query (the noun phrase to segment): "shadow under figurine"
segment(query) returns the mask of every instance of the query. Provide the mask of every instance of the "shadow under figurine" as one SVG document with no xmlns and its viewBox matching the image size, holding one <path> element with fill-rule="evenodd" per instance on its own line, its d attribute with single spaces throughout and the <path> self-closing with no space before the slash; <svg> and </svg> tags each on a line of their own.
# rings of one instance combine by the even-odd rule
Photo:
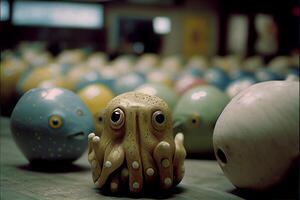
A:
<svg viewBox="0 0 300 200">
<path fill-rule="evenodd" d="M 135 92 L 129 92 L 120 95 L 111 100 L 108 104 L 99 120 L 103 128 L 100 135 L 96 135 L 92 132 L 89 136 L 89 146 L 88 159 L 92 169 L 93 182 L 100 188 L 116 192 L 124 189 L 128 190 L 132 193 L 137 193 L 142 191 L 143 187 L 155 186 L 159 183 L 161 189 L 168 189 L 178 184 L 182 179 L 184 175 L 184 161 L 186 153 L 183 143 L 183 134 L 178 133 L 173 140 L 173 134 L 171 113 L 166 103 L 158 97 Z"/>
</svg>

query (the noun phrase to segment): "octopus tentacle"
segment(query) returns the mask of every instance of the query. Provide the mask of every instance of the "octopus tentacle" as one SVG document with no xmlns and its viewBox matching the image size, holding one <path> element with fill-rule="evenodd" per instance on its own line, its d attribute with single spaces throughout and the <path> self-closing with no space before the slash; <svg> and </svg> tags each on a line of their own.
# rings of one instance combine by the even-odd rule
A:
<svg viewBox="0 0 300 200">
<path fill-rule="evenodd" d="M 95 169 L 93 170 L 95 170 L 94 174 L 98 176 L 93 178 L 95 183 L 99 178 L 101 173 L 104 157 L 105 155 L 104 156 L 107 147 L 110 143 L 108 137 L 105 136 L 107 135 L 103 135 L 101 138 L 97 136 L 94 136 L 93 139 L 92 143 L 93 149 L 95 156 L 96 162 L 97 160 L 97 165 Z"/>
<path fill-rule="evenodd" d="M 126 126 L 126 133 L 124 142 L 124 146 L 126 154 L 127 165 L 129 172 L 129 187 L 131 192 L 138 192 L 142 190 L 143 184 L 142 164 L 141 160 L 140 149 L 138 134 L 137 126 L 136 113 L 132 112 L 127 113 L 126 121 L 127 119 Z"/>
<path fill-rule="evenodd" d="M 91 165 L 93 170 L 92 171 L 93 179 L 94 183 L 99 179 L 101 172 L 102 169 L 101 168 L 103 160 L 103 151 L 100 147 L 100 137 L 96 136 L 94 136 L 92 140 L 93 151 L 94 151 L 95 156 L 95 160 L 92 161 Z"/>
<path fill-rule="evenodd" d="M 97 181 L 100 176 L 101 170 L 101 168 L 96 157 L 95 152 L 93 146 L 93 139 L 95 136 L 95 134 L 94 133 L 90 133 L 88 137 L 88 160 L 91 166 L 92 172 L 92 176 L 94 183 Z"/>
<path fill-rule="evenodd" d="M 92 142 L 94 137 L 95 137 L 95 133 L 90 133 L 88 136 L 88 154 L 90 154 L 93 150 Z"/>
<path fill-rule="evenodd" d="M 153 156 L 155 160 L 159 170 L 160 176 L 160 182 L 161 188 L 166 189 L 170 188 L 172 186 L 173 182 L 173 171 L 172 160 L 173 154 L 171 149 L 171 145 L 167 142 L 165 141 L 161 141 L 155 148 L 153 154 Z"/>
<path fill-rule="evenodd" d="M 98 185 L 100 188 L 104 185 L 110 174 L 120 167 L 123 163 L 125 158 L 124 151 L 123 147 L 119 144 L 114 144 L 114 146 L 110 145 L 106 148 L 104 159 L 103 168 L 99 179 L 98 180 Z"/>
<path fill-rule="evenodd" d="M 146 183 L 150 184 L 155 182 L 157 179 L 158 174 L 159 176 L 154 160 L 152 158 L 151 154 L 149 152 L 142 148 L 141 150 L 141 154 L 143 166 L 144 176 Z"/>
<path fill-rule="evenodd" d="M 131 192 L 137 192 L 141 191 L 143 183 L 142 168 L 142 166 L 139 153 L 136 149 L 136 146 L 131 149 L 131 150 L 126 149 L 127 167 L 128 165 L 129 175 L 129 187 Z"/>
<path fill-rule="evenodd" d="M 129 173 L 128 168 L 123 168 L 121 171 L 120 178 L 121 182 L 123 185 L 128 184 L 129 177 Z"/>
<path fill-rule="evenodd" d="M 155 161 L 154 161 L 152 156 L 153 150 L 157 144 L 158 142 L 157 138 L 154 135 L 149 129 L 149 124 L 146 122 L 151 121 L 151 118 L 146 111 L 140 110 L 138 114 L 139 114 L 139 118 L 138 123 L 141 134 L 142 133 L 143 137 L 140 138 L 141 154 L 141 158 L 143 166 L 143 170 L 145 182 L 148 184 L 154 183 L 157 179 L 159 174 L 158 173 Z"/>
<path fill-rule="evenodd" d="M 120 178 L 120 174 L 118 172 L 116 175 L 115 173 L 111 180 L 110 184 L 110 188 L 111 192 L 115 193 L 119 191 L 121 186 Z"/>
<path fill-rule="evenodd" d="M 92 176 L 94 184 L 99 178 L 101 173 L 101 168 L 99 164 L 96 160 L 93 160 L 91 164 L 92 172 Z"/>
<path fill-rule="evenodd" d="M 175 142 L 175 151 L 173 163 L 174 169 L 174 184 L 176 185 L 183 179 L 185 171 L 184 164 L 184 160 L 186 156 L 186 151 L 183 144 L 184 140 L 184 135 L 181 133 L 177 133 L 174 140 Z"/>
<path fill-rule="evenodd" d="M 97 161 L 101 164 L 104 156 L 104 152 L 103 149 L 101 149 L 100 137 L 96 136 L 94 138 L 93 136 L 92 147 L 93 145 L 93 150 L 94 150 Z"/>
</svg>

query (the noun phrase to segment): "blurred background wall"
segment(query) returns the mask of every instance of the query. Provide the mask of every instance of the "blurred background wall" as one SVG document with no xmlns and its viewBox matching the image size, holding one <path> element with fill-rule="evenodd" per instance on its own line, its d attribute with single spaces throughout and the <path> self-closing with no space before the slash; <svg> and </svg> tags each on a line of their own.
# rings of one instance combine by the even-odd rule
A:
<svg viewBox="0 0 300 200">
<path fill-rule="evenodd" d="M 240 30 L 245 30 L 246 36 L 236 36 L 242 41 L 244 37 L 246 46 L 243 48 L 236 47 L 242 54 L 251 55 L 264 52 L 259 52 L 255 46 L 256 41 L 260 35 L 256 29 L 255 22 L 260 20 L 256 18 L 269 18 L 274 21 L 274 26 L 278 31 L 277 35 L 275 39 L 278 44 L 274 51 L 266 54 L 287 54 L 299 46 L 299 20 L 299 6 L 297 0 L 280 1 L 234 0 L 227 1 L 223 0 L 202 1 L 192 0 L 168 0 L 164 1 L 152 0 L 143 1 L 141 0 L 129 0 L 117 1 L 113 0 L 85 1 L 50 1 L 55 2 L 74 3 L 84 5 L 93 5 L 97 4 L 103 6 L 103 26 L 96 28 L 52 27 L 46 26 L 24 25 L 17 25 L 14 21 L 14 4 L 23 1 L 5 0 L 1 0 L 2 14 L 7 6 L 8 8 L 8 15 L 1 20 L 1 49 L 11 48 L 21 41 L 47 41 L 53 51 L 58 51 L 57 49 L 73 48 L 78 47 L 87 46 L 94 49 L 116 53 L 129 53 L 133 52 L 142 53 L 145 51 L 159 53 L 163 55 L 178 54 L 188 56 L 198 53 L 211 56 L 217 54 L 223 55 L 236 52 L 232 51 L 230 43 L 230 37 L 236 29 L 235 26 L 240 28 Z M 170 30 L 162 34 L 155 33 L 152 27 L 152 22 L 155 17 L 166 17 L 170 24 Z M 269 26 L 266 31 L 271 31 Z M 32 1 L 35 2 L 44 2 L 42 1 Z"/>
</svg>

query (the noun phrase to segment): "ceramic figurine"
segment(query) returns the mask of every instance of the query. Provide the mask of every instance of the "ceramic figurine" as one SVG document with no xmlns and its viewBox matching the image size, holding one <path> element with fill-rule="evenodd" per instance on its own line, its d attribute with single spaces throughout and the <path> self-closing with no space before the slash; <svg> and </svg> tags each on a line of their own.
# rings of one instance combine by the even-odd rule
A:
<svg viewBox="0 0 300 200">
<path fill-rule="evenodd" d="M 205 71 L 195 67 L 191 66 L 186 66 L 186 68 L 180 72 L 181 76 L 191 76 L 199 78 L 199 77 L 203 77 Z M 179 78 L 181 78 L 180 76 Z"/>
<path fill-rule="evenodd" d="M 72 91 L 75 91 L 76 87 L 76 86 L 81 80 L 85 75 L 86 74 L 92 71 L 96 71 L 84 65 L 77 65 L 75 66 L 67 72 L 66 76 L 65 76 L 70 85 L 71 85 Z"/>
<path fill-rule="evenodd" d="M 100 69 L 107 65 L 108 64 L 108 60 L 107 55 L 103 52 L 95 52 L 93 53 L 88 57 L 86 62 L 87 66 L 91 68 L 92 69 L 96 69 L 94 70 Z"/>
<path fill-rule="evenodd" d="M 285 76 L 285 80 L 298 80 L 299 82 L 299 68 L 290 68 L 288 73 L 286 77 Z"/>
<path fill-rule="evenodd" d="M 133 67 L 135 62 L 135 57 L 132 55 L 121 55 L 123 56 L 119 56 L 111 62 L 110 63 L 112 68 L 114 68 L 114 69 L 119 76 L 125 75 L 131 73 L 133 71 Z"/>
<path fill-rule="evenodd" d="M 77 83 L 75 87 L 75 91 L 78 91 L 87 86 L 91 84 L 102 84 L 108 87 L 109 88 L 113 88 L 114 80 L 110 79 L 107 79 L 98 72 L 96 71 L 92 71 L 92 70 L 88 72 L 81 76 L 80 80 Z"/>
<path fill-rule="evenodd" d="M 217 88 L 213 86 L 209 85 L 204 85 L 193 88 L 185 93 L 178 101 L 173 113 L 174 126 L 175 132 L 182 132 L 185 137 L 185 145 L 188 153 L 203 154 L 213 154 L 212 136 L 214 127 L 218 117 L 229 101 L 229 97 L 223 92 Z"/>
<path fill-rule="evenodd" d="M 197 86 L 206 85 L 207 85 L 207 83 L 204 79 L 196 77 L 189 75 L 184 75 L 177 80 L 174 85 L 175 90 L 178 95 L 181 96 L 186 92 L 192 88 Z"/>
<path fill-rule="evenodd" d="M 100 124 L 101 123 L 98 123 L 99 118 L 99 114 L 106 106 L 111 99 L 113 99 L 114 95 L 110 89 L 105 86 L 101 84 L 92 84 L 85 87 L 78 91 L 78 95 L 88 108 L 89 110 L 92 114 L 94 119 L 96 131 L 96 133 L 100 135 L 101 130 L 102 128 Z"/>
<path fill-rule="evenodd" d="M 245 89 L 256 83 L 258 81 L 255 79 L 250 77 L 246 77 L 244 78 L 238 79 L 234 81 L 233 81 L 227 86 L 226 90 L 226 94 L 231 98 L 232 98 L 239 93 Z"/>
<path fill-rule="evenodd" d="M 13 100 L 16 95 L 16 91 L 15 91 L 17 83 L 20 78 L 28 66 L 25 62 L 19 59 L 12 57 L 13 58 L 1 60 L 0 65 L 0 89 L 1 99 L 0 104 L 4 106 L 6 106 L 10 104 Z"/>
<path fill-rule="evenodd" d="M 255 77 L 257 80 L 262 82 L 265 81 L 278 80 L 283 79 L 283 78 L 279 76 L 272 72 L 269 68 L 263 67 L 259 68 L 258 68 L 255 73 Z"/>
<path fill-rule="evenodd" d="M 38 84 L 37 87 L 42 88 L 50 88 L 59 87 L 71 90 L 72 88 L 72 86 L 70 82 L 63 76 L 62 77 L 58 77 L 46 80 L 43 81 Z"/>
<path fill-rule="evenodd" d="M 268 63 L 268 68 L 275 74 L 283 79 L 288 73 L 290 64 L 290 58 L 287 56 L 278 56 L 274 58 Z M 299 59 L 298 60 L 299 62 Z"/>
<path fill-rule="evenodd" d="M 150 95 L 154 95 L 159 97 L 165 101 L 168 105 L 171 110 L 174 108 L 177 102 L 178 98 L 177 94 L 173 91 L 173 89 L 165 85 L 157 83 L 149 83 L 142 85 L 135 90 L 135 91 Z"/>
<path fill-rule="evenodd" d="M 32 163 L 37 163 L 51 161 L 57 162 L 61 161 L 72 162 L 81 156 L 87 147 L 87 134 L 94 130 L 94 126 L 92 116 L 88 109 L 76 94 L 68 90 L 60 88 L 50 88 L 48 89 L 36 88 L 30 90 L 23 95 L 16 105 L 11 116 L 11 128 L 14 139 L 21 150 L 28 160 Z"/>
<path fill-rule="evenodd" d="M 107 106 L 99 122 L 103 124 L 103 131 L 100 138 L 93 133 L 89 134 L 89 146 L 88 159 L 91 165 L 93 180 L 96 185 L 101 188 L 105 188 L 113 192 L 117 192 L 122 188 L 128 189 L 132 193 L 141 192 L 144 187 L 156 186 L 154 184 L 160 185 L 160 189 L 168 189 L 178 184 L 182 179 L 184 175 L 184 161 L 186 153 L 183 144 L 183 135 L 179 132 L 173 140 L 173 134 L 171 113 L 166 103 L 158 97 L 136 92 L 128 92 L 115 97 Z"/>
<path fill-rule="evenodd" d="M 285 80 L 288 81 L 299 81 L 299 76 L 292 74 L 288 74 Z"/>
<path fill-rule="evenodd" d="M 160 63 L 161 69 L 169 73 L 170 74 L 175 74 L 181 71 L 181 70 L 183 66 L 183 58 L 181 56 L 177 55 L 172 55 L 162 58 Z"/>
<path fill-rule="evenodd" d="M 219 68 L 213 67 L 215 68 L 209 68 L 205 73 L 204 78 L 208 83 L 217 87 L 222 90 L 224 90 L 227 86 L 230 81 L 230 80 L 225 71 L 220 68 Z"/>
<path fill-rule="evenodd" d="M 135 90 L 136 88 L 145 83 L 145 79 L 143 76 L 143 75 L 136 73 L 129 73 L 129 74 L 122 76 L 116 79 L 113 85 L 113 90 L 116 95 Z"/>
<path fill-rule="evenodd" d="M 254 73 L 250 72 L 240 69 L 236 69 L 232 70 L 229 74 L 229 76 L 232 81 L 234 81 L 247 78 L 253 78 L 255 77 Z"/>
<path fill-rule="evenodd" d="M 202 72 L 204 72 L 208 67 L 208 59 L 207 61 L 206 57 L 198 55 L 195 55 L 191 57 L 188 61 L 186 65 L 187 68 L 197 69 L 201 71 Z M 202 73 L 201 74 L 202 76 Z"/>
<path fill-rule="evenodd" d="M 38 87 L 39 84 L 43 81 L 51 79 L 56 77 L 60 77 L 61 75 L 60 71 L 54 68 L 52 68 L 49 66 L 40 66 L 42 67 L 37 67 L 29 69 L 24 73 L 18 82 L 16 88 L 17 86 L 17 92 L 20 96 L 31 89 Z"/>
<path fill-rule="evenodd" d="M 220 116 L 216 124 L 213 137 L 214 151 L 219 164 L 225 174 L 236 187 L 257 190 L 261 190 L 268 189 L 281 181 L 286 175 L 293 164 L 299 162 L 299 82 L 295 81 L 269 81 L 253 85 L 234 97 L 226 107 Z"/>
<path fill-rule="evenodd" d="M 262 57 L 260 56 L 251 56 L 253 57 L 249 57 L 244 60 L 241 64 L 242 71 L 243 70 L 248 72 L 252 72 L 253 73 L 262 66 L 264 65 L 264 62 Z"/>
<path fill-rule="evenodd" d="M 152 70 L 154 68 L 156 68 L 159 62 L 159 58 L 158 55 L 149 53 L 144 53 L 146 54 L 141 55 L 138 60 L 134 67 L 135 71 L 139 72 L 140 73 L 145 74 Z"/>
<path fill-rule="evenodd" d="M 73 65 L 78 64 L 82 62 L 86 59 L 86 54 L 83 49 L 74 49 L 72 50 L 65 50 L 60 53 L 57 57 L 57 62 L 61 64 L 69 64 Z"/>
<path fill-rule="evenodd" d="M 173 76 L 169 73 L 160 69 L 157 69 L 150 71 L 146 76 L 148 82 L 154 83 L 158 83 L 166 85 L 171 87 L 173 84 Z"/>
</svg>

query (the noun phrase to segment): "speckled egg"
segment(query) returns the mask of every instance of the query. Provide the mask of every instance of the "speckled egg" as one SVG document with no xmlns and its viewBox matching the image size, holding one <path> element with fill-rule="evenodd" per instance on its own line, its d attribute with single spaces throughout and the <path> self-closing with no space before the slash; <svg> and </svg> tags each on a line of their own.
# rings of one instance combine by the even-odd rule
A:
<svg viewBox="0 0 300 200">
<path fill-rule="evenodd" d="M 58 88 L 50 88 L 46 89 L 40 88 L 36 88 L 30 90 L 23 95 L 15 107 L 11 116 L 11 130 L 15 141 L 27 159 L 32 163 L 38 163 L 44 161 L 63 161 L 72 162 L 81 156 L 86 149 L 87 145 L 87 136 L 89 133 L 94 131 L 94 126 L 92 116 L 88 109 L 76 94 L 66 89 Z"/>
</svg>

